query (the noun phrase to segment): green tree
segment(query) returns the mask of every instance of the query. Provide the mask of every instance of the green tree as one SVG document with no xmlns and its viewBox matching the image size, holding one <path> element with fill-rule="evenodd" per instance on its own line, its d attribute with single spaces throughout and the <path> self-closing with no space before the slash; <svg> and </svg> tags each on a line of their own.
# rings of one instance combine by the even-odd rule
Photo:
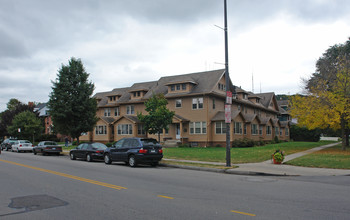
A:
<svg viewBox="0 0 350 220">
<path fill-rule="evenodd" d="M 145 124 L 144 125 L 145 131 L 151 134 L 158 134 L 158 142 L 160 142 L 160 134 L 163 130 L 164 129 L 168 130 L 168 125 L 172 123 L 172 119 L 175 114 L 175 113 L 169 110 L 166 106 L 168 103 L 163 94 L 156 94 L 158 95 L 153 94 L 153 95 L 149 100 L 145 102 L 145 109 L 148 113 L 148 115 L 143 115 L 142 113 L 138 113 L 138 117 L 140 121 Z"/>
<path fill-rule="evenodd" d="M 12 125 L 12 122 L 15 116 L 20 113 L 25 111 L 29 111 L 33 112 L 33 106 L 31 106 L 24 104 L 20 102 L 15 105 L 12 104 L 16 102 L 12 100 L 16 100 L 19 101 L 16 99 L 11 99 L 7 105 L 8 109 L 1 113 L 0 126 L 0 137 L 8 136 L 10 135 L 7 130 L 8 126 Z"/>
<path fill-rule="evenodd" d="M 50 114 L 52 118 L 54 129 L 56 132 L 70 136 L 77 139 L 79 144 L 79 138 L 83 132 L 87 132 L 92 130 L 97 121 L 96 115 L 97 107 L 97 101 L 92 96 L 94 89 L 94 84 L 88 81 L 89 74 L 86 72 L 81 60 L 79 59 L 71 58 L 68 65 L 62 65 L 61 69 L 59 69 L 56 80 L 53 83 L 52 91 L 49 96 L 48 108 L 50 109 Z"/>
<path fill-rule="evenodd" d="M 17 99 L 13 98 L 12 99 L 11 98 L 7 104 L 7 109 L 11 111 L 16 109 L 16 107 L 20 104 L 22 103 Z"/>
<path fill-rule="evenodd" d="M 316 73 L 313 74 L 309 81 L 306 81 L 305 89 L 307 92 L 307 96 L 293 96 L 291 112 L 292 116 L 298 118 L 298 122 L 301 126 L 305 126 L 310 129 L 319 128 L 324 128 L 341 129 L 342 133 L 342 145 L 343 151 L 349 144 L 349 139 L 348 139 L 350 124 L 349 125 L 350 117 L 350 41 L 348 41 L 344 44 L 336 45 L 328 49 L 316 63 Z"/>
<path fill-rule="evenodd" d="M 36 114 L 30 111 L 25 111 L 18 114 L 13 118 L 12 125 L 8 126 L 7 131 L 8 129 L 8 132 L 11 136 L 16 137 L 20 139 L 27 139 L 29 140 L 33 138 L 33 142 L 34 141 L 34 137 L 40 136 L 43 129 L 40 119 L 36 116 Z"/>
</svg>

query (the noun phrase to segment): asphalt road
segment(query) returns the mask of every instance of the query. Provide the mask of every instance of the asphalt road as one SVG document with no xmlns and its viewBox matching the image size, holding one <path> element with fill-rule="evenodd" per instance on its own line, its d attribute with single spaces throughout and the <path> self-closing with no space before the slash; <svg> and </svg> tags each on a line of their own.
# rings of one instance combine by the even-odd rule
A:
<svg viewBox="0 0 350 220">
<path fill-rule="evenodd" d="M 71 161 L 67 156 L 50 156 L 34 155 L 30 153 L 21 153 L 3 152 L 0 156 L 0 219 L 139 219 L 310 219 L 350 219 L 350 176 L 324 177 L 277 177 L 245 176 L 196 171 L 164 167 L 153 167 L 147 166 L 131 168 L 123 164 L 106 165 L 102 162 Z"/>
</svg>

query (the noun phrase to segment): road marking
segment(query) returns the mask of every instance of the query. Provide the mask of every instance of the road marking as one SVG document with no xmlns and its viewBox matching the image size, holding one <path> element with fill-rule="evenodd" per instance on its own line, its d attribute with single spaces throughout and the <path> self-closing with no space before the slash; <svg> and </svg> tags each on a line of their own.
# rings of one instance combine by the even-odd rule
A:
<svg viewBox="0 0 350 220">
<path fill-rule="evenodd" d="M 10 161 L 2 160 L 0 158 L 0 161 L 7 163 L 24 167 L 40 171 L 44 172 L 49 173 L 60 176 L 85 182 L 93 184 L 110 188 L 119 190 L 124 189 L 128 189 L 125 187 L 119 186 L 106 183 L 89 179 L 84 178 L 63 173 L 45 169 L 40 168 L 27 165 L 14 162 Z"/>
<path fill-rule="evenodd" d="M 158 195 L 158 197 L 169 199 L 175 199 L 172 197 L 164 196 L 162 195 Z"/>
<path fill-rule="evenodd" d="M 231 212 L 240 214 L 244 215 L 253 216 L 257 216 L 255 214 L 247 213 L 233 210 L 231 210 Z"/>
</svg>

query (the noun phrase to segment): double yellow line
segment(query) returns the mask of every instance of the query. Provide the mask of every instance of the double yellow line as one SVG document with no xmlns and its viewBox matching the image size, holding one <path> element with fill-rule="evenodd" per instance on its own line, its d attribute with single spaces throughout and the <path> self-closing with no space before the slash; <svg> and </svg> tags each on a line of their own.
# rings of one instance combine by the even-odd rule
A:
<svg viewBox="0 0 350 220">
<path fill-rule="evenodd" d="M 84 178 L 72 175 L 54 171 L 49 170 L 31 166 L 18 163 L 10 161 L 2 160 L 0 158 L 0 161 L 7 163 L 24 167 L 40 171 L 44 172 L 49 173 L 60 176 L 85 182 L 93 184 L 110 188 L 119 190 L 124 189 L 128 189 L 125 187 L 119 186 L 102 182 Z"/>
</svg>

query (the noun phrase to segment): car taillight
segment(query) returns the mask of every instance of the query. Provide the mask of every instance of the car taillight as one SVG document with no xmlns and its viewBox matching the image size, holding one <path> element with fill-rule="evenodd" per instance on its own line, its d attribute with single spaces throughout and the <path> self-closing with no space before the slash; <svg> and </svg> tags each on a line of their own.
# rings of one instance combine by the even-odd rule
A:
<svg viewBox="0 0 350 220">
<path fill-rule="evenodd" d="M 19 147 L 22 147 L 22 145 L 19 145 Z"/>
<path fill-rule="evenodd" d="M 158 150 L 159 153 L 163 153 L 163 150 L 161 149 Z"/>
<path fill-rule="evenodd" d="M 103 153 L 105 151 L 98 151 L 100 150 L 96 151 L 96 153 Z"/>
<path fill-rule="evenodd" d="M 142 148 L 139 150 L 139 153 L 147 153 L 147 150 Z"/>
</svg>

